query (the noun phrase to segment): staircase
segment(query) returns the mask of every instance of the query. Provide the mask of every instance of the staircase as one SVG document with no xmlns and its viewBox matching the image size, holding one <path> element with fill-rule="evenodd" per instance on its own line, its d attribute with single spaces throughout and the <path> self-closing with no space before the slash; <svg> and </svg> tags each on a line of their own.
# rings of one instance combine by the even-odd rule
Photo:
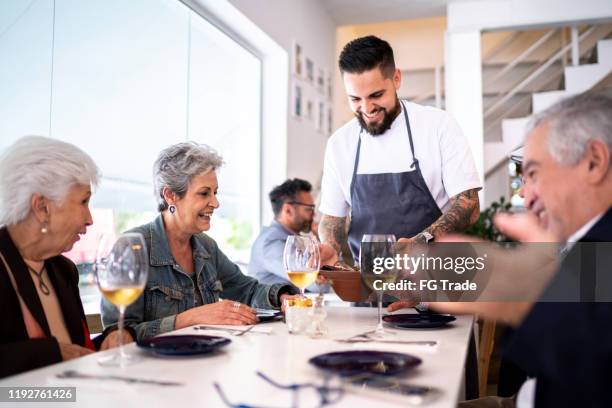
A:
<svg viewBox="0 0 612 408">
<path fill-rule="evenodd" d="M 531 95 L 532 114 L 537 114 L 561 99 L 590 90 L 603 81 L 607 81 L 612 73 L 612 39 L 597 40 L 597 63 L 565 67 L 563 71 L 564 89 L 545 92 L 537 92 Z M 532 116 L 501 120 L 501 140 L 484 142 L 484 159 L 485 179 L 507 162 L 510 153 L 521 145 L 524 139 L 526 125 Z"/>
<path fill-rule="evenodd" d="M 487 49 L 482 58 L 483 88 L 483 105 L 485 200 L 482 204 L 486 207 L 502 196 L 509 198 L 511 179 L 508 172 L 509 155 L 523 144 L 526 127 L 533 114 L 539 113 L 561 99 L 590 90 L 609 92 L 612 97 L 612 21 L 606 20 L 593 25 L 538 28 L 515 31 Z M 443 65 L 434 68 L 402 72 L 403 79 L 400 97 L 428 105 L 444 108 Z"/>
</svg>

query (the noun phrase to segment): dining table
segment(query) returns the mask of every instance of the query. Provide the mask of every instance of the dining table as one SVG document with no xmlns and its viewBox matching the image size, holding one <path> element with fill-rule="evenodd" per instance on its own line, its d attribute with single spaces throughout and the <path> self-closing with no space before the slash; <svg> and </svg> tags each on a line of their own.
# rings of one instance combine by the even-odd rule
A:
<svg viewBox="0 0 612 408">
<path fill-rule="evenodd" d="M 306 334 L 291 334 L 282 320 L 257 324 L 255 328 L 239 336 L 236 331 L 195 326 L 180 329 L 167 334 L 218 335 L 232 340 L 229 344 L 209 354 L 186 356 L 160 356 L 143 349 L 132 343 L 125 346 L 126 352 L 139 354 L 142 359 L 136 363 L 122 367 L 101 366 L 97 360 L 101 355 L 117 352 L 112 349 L 5 378 L 0 380 L 0 388 L 5 390 L 11 387 L 75 387 L 75 402 L 45 402 L 44 407 L 66 407 L 73 406 L 114 408 L 127 406 L 148 407 L 225 407 L 229 406 L 272 407 L 312 407 L 320 405 L 320 396 L 313 388 L 294 391 L 276 386 L 262 379 L 258 372 L 281 385 L 298 384 L 326 385 L 344 390 L 329 407 L 387 407 L 410 406 L 419 402 L 393 393 L 370 390 L 341 382 L 310 363 L 309 359 L 324 353 L 355 350 L 370 350 L 403 353 L 418 357 L 422 362 L 394 380 L 406 384 L 432 388 L 431 399 L 420 401 L 422 406 L 434 408 L 455 407 L 464 394 L 464 370 L 468 347 L 473 328 L 473 316 L 457 316 L 456 320 L 444 327 L 424 329 L 389 329 L 392 333 L 389 337 L 394 343 L 373 341 L 353 342 L 341 342 L 356 335 L 375 329 L 377 322 L 377 309 L 367 307 L 349 307 L 345 304 L 326 307 L 327 316 L 324 322 L 328 332 L 320 338 L 314 338 Z M 41 407 L 40 402 L 23 401 L 18 404 L 11 402 L 0 402 L 0 406 Z M 58 378 L 65 372 L 84 374 L 91 378 Z M 222 399 L 219 390 L 224 394 L 226 401 Z"/>
</svg>

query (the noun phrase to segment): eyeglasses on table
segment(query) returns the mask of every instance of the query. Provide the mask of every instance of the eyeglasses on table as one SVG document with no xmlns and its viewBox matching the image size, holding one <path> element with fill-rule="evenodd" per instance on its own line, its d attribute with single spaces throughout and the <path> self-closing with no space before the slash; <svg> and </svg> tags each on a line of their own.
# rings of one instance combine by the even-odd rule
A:
<svg viewBox="0 0 612 408">
<path fill-rule="evenodd" d="M 324 380 L 323 385 L 319 385 L 314 383 L 303 383 L 281 384 L 271 379 L 260 371 L 256 371 L 257 375 L 271 385 L 278 389 L 291 391 L 292 395 L 292 403 L 291 408 L 299 408 L 299 404 L 300 400 L 299 395 L 299 391 L 309 389 L 315 391 L 318 396 L 318 403 L 317 407 L 321 407 L 337 403 L 344 396 L 344 389 L 341 387 L 329 386 L 332 376 L 327 376 Z M 270 408 L 270 406 L 256 405 L 244 403 L 234 403 L 230 401 L 219 383 L 215 382 L 213 385 L 223 402 L 230 408 Z"/>
</svg>

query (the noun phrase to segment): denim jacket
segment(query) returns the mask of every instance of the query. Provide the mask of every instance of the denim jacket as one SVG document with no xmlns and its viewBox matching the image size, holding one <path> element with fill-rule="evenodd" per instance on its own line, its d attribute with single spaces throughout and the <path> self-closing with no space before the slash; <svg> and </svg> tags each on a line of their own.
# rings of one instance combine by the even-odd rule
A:
<svg viewBox="0 0 612 408">
<path fill-rule="evenodd" d="M 146 243 L 150 260 L 149 273 L 144 293 L 131 305 L 125 311 L 125 325 L 135 328 L 138 340 L 149 338 L 158 334 L 174 330 L 176 315 L 194 307 L 194 294 L 195 286 L 190 276 L 180 268 L 171 253 L 161 215 L 152 222 L 128 231 L 141 233 Z M 204 304 L 216 303 L 220 298 L 237 301 L 258 308 L 279 308 L 279 296 L 284 293 L 297 294 L 297 288 L 286 284 L 263 285 L 254 278 L 244 275 L 237 265 L 230 261 L 218 247 L 215 241 L 203 233 L 191 237 L 194 262 L 194 269 L 197 276 L 198 287 Z M 118 320 L 118 309 L 103 298 L 101 310 L 104 327 L 117 324 Z"/>
</svg>

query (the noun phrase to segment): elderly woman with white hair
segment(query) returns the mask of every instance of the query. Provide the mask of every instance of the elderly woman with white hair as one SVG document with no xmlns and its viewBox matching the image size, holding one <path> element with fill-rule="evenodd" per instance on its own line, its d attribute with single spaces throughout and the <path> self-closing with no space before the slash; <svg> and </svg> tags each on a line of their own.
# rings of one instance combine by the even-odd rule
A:
<svg viewBox="0 0 612 408">
<path fill-rule="evenodd" d="M 90 157 L 74 145 L 45 137 L 29 136 L 20 139 L 5 150 L 0 159 L 0 307 L 3 317 L 0 333 L 0 377 L 14 374 L 91 353 L 97 348 L 91 340 L 78 290 L 78 272 L 75 264 L 60 254 L 70 250 L 92 221 L 88 205 L 92 194 L 91 188 L 97 184 L 99 176 L 98 168 Z M 117 343 L 115 334 L 104 339 L 101 347 L 106 348 Z"/>
<path fill-rule="evenodd" d="M 155 192 L 160 214 L 155 220 L 132 230 L 144 236 L 150 258 L 150 266 L 147 285 L 142 296 L 126 309 L 125 324 L 135 329 L 139 340 L 177 329 L 199 324 L 221 324 L 238 325 L 255 324 L 257 320 L 255 308 L 280 308 L 284 299 L 298 293 L 297 287 L 286 284 L 265 285 L 242 273 L 238 266 L 229 260 L 214 240 L 202 232 L 210 229 L 212 216 L 219 205 L 217 198 L 218 183 L 216 171 L 222 164 L 222 158 L 210 147 L 192 141 L 171 146 L 162 151 L 156 161 L 153 168 Z M 102 300 L 102 314 L 104 326 L 114 327 L 118 321 L 118 315 L 115 307 L 107 301 Z"/>
</svg>

